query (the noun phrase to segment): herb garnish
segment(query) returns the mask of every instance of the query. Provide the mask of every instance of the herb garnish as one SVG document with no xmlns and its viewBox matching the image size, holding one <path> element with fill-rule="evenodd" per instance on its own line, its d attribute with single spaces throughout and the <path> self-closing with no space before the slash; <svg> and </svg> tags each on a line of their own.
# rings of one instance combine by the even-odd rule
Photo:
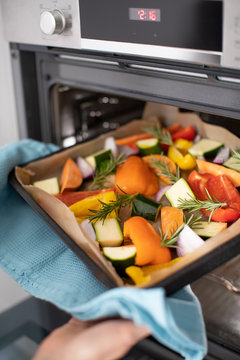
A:
<svg viewBox="0 0 240 360">
<path fill-rule="evenodd" d="M 191 212 L 200 210 L 204 209 L 208 212 L 210 212 L 209 221 L 209 223 L 213 214 L 217 209 L 222 207 L 227 206 L 227 203 L 223 203 L 218 200 L 214 197 L 214 198 L 211 197 L 207 189 L 205 188 L 207 195 L 208 199 L 204 200 L 199 200 L 193 197 L 192 195 L 188 194 L 190 198 L 189 199 L 185 199 L 179 198 L 178 201 L 178 208 L 184 210 L 186 210 L 191 213 Z"/>
<path fill-rule="evenodd" d="M 163 175 L 169 178 L 170 183 L 173 184 L 177 182 L 180 178 L 180 171 L 178 166 L 176 166 L 176 174 L 173 173 L 168 167 L 166 159 L 163 160 L 161 159 L 158 160 L 153 158 L 151 161 L 150 167 L 154 168 L 155 169 L 159 169 L 158 176 Z"/>
<path fill-rule="evenodd" d="M 164 129 L 161 128 L 159 124 L 158 124 L 154 126 L 145 127 L 144 130 L 146 132 L 151 134 L 156 138 L 158 139 L 160 143 L 167 145 L 171 145 L 173 144 L 172 140 L 171 135 L 168 130 Z"/>
<path fill-rule="evenodd" d="M 240 152 L 236 149 L 231 149 L 231 150 L 233 154 L 233 158 L 236 160 L 240 162 Z"/>
<path fill-rule="evenodd" d="M 103 162 L 101 167 L 96 171 L 96 175 L 94 176 L 93 181 L 89 186 L 88 188 L 91 189 L 94 187 L 99 187 L 100 189 L 104 188 L 104 183 L 107 176 L 114 172 L 119 165 L 124 162 L 125 155 L 126 154 L 122 153 L 115 159 L 112 155 L 109 160 Z"/>
<path fill-rule="evenodd" d="M 182 225 L 173 233 L 171 235 L 168 239 L 168 232 L 167 230 L 164 236 L 162 234 L 161 228 L 159 228 L 160 236 L 162 237 L 161 246 L 166 247 L 177 248 L 176 242 L 177 242 L 179 234 L 183 229 L 185 225 L 187 225 L 191 228 L 194 229 L 199 228 L 199 221 L 200 221 L 202 217 L 201 215 L 195 218 L 194 217 L 193 213 L 187 221 L 185 215 L 184 216 L 184 221 Z"/>
<path fill-rule="evenodd" d="M 106 203 L 100 200 L 97 200 L 101 203 L 102 207 L 98 210 L 90 209 L 88 210 L 94 214 L 87 217 L 90 221 L 90 222 L 94 223 L 97 221 L 101 221 L 104 223 L 108 215 L 115 211 L 116 214 L 119 221 L 119 213 L 121 208 L 125 207 L 130 206 L 132 202 L 138 194 L 138 193 L 132 195 L 126 194 L 128 193 L 120 194 L 117 191 L 116 194 L 117 200 L 112 200 L 108 203 Z"/>
</svg>

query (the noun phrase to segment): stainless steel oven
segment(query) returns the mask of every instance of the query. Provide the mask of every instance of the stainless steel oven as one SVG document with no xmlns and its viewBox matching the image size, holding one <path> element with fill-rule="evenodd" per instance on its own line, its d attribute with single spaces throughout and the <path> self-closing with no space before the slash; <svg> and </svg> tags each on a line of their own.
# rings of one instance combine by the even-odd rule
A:
<svg viewBox="0 0 240 360">
<path fill-rule="evenodd" d="M 10 44 L 20 138 L 27 137 L 48 142 L 54 142 L 61 146 L 65 147 L 118 127 L 132 119 L 141 117 L 145 105 L 148 101 L 167 105 L 185 111 L 197 112 L 204 121 L 221 125 L 240 135 L 240 5 L 238 0 L 219 1 L 215 0 L 137 0 L 116 2 L 105 0 L 99 2 L 91 0 L 47 0 L 31 1 L 3 0 L 5 35 Z M 209 359 L 238 359 L 240 352 L 240 328 L 234 317 L 240 306 L 239 293 L 233 282 L 239 280 L 239 257 L 235 257 L 232 261 L 191 285 L 202 303 L 209 340 Z M 178 358 L 153 342 L 148 343 L 141 352 L 156 358 Z M 227 302 L 227 308 L 222 305 Z"/>
</svg>

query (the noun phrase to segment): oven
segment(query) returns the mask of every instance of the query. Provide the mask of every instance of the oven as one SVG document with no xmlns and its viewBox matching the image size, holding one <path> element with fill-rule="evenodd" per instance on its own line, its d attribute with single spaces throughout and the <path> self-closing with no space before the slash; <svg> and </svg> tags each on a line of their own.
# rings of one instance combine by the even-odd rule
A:
<svg viewBox="0 0 240 360">
<path fill-rule="evenodd" d="M 116 2 L 108 0 L 100 2 L 89 0 L 47 0 L 31 1 L 3 0 L 5 35 L 10 44 L 19 132 L 21 138 L 28 137 L 46 142 L 53 142 L 62 147 L 67 147 L 92 138 L 101 133 L 107 132 L 142 116 L 146 103 L 163 104 L 170 116 L 174 116 L 177 109 L 183 112 L 195 112 L 206 122 L 220 125 L 240 136 L 240 6 L 238 0 L 181 0 L 177 2 L 172 0 L 136 0 Z M 238 359 L 240 354 L 240 327 L 235 318 L 240 306 L 239 291 L 234 284 L 239 281 L 239 258 L 237 255 L 233 260 L 195 282 L 191 285 L 202 305 L 209 341 L 209 353 L 206 359 Z M 130 358 L 178 359 L 177 355 L 172 353 L 151 340 L 147 340 Z"/>
</svg>

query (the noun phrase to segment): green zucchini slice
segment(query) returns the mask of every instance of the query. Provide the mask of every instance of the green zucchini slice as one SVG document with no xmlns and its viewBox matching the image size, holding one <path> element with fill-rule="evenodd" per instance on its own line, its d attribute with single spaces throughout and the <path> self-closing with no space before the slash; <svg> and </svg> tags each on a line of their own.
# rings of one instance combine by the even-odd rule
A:
<svg viewBox="0 0 240 360">
<path fill-rule="evenodd" d="M 223 144 L 217 141 L 212 140 L 204 138 L 195 144 L 188 150 L 191 155 L 196 157 L 199 156 L 203 156 L 207 158 L 212 158 L 216 155 L 219 150 L 223 145 Z"/>
<path fill-rule="evenodd" d="M 144 156 L 154 154 L 161 154 L 163 151 L 158 139 L 154 138 L 149 138 L 151 139 L 146 139 L 137 141 L 136 144 L 139 149 L 141 157 L 142 156 Z"/>
<path fill-rule="evenodd" d="M 147 220 L 154 221 L 154 223 L 157 219 L 162 205 L 140 194 L 139 193 L 133 201 L 132 206 L 132 212 L 131 216 L 140 216 L 146 218 Z"/>
<path fill-rule="evenodd" d="M 134 262 L 136 254 L 136 247 L 131 245 L 127 246 L 113 247 L 104 247 L 103 249 L 103 253 L 106 258 L 111 261 L 116 270 L 120 275 L 124 275 L 125 273 L 125 268 L 134 265 Z"/>
<path fill-rule="evenodd" d="M 123 234 L 121 228 L 117 219 L 115 218 L 110 218 L 103 221 L 98 221 L 93 224 L 97 239 L 97 240 L 102 247 L 112 247 L 119 246 L 122 244 L 123 238 Z"/>
<path fill-rule="evenodd" d="M 33 183 L 33 186 L 37 187 L 51 194 L 59 194 L 60 189 L 59 186 L 58 178 L 54 177 L 53 178 L 49 178 L 44 180 L 37 181 Z"/>
<path fill-rule="evenodd" d="M 178 200 L 179 198 L 188 200 L 189 199 L 193 198 L 195 199 L 196 198 L 190 187 L 184 178 L 180 178 L 175 184 L 171 186 L 169 190 L 166 191 L 165 195 L 173 207 L 178 207 Z"/>
<path fill-rule="evenodd" d="M 102 163 L 108 161 L 111 159 L 112 155 L 112 153 L 110 149 L 106 150 L 102 150 L 98 152 L 86 157 L 85 160 L 89 163 L 92 168 L 100 169 L 100 167 L 104 164 Z"/>
<path fill-rule="evenodd" d="M 194 232 L 201 237 L 206 238 L 212 237 L 218 234 L 223 231 L 227 228 L 227 223 L 223 222 L 213 222 L 203 221 L 198 223 L 198 227 L 195 229 L 193 229 Z"/>
<path fill-rule="evenodd" d="M 240 161 L 239 161 L 233 157 L 230 157 L 223 165 L 226 167 L 237 171 L 240 172 Z"/>
</svg>

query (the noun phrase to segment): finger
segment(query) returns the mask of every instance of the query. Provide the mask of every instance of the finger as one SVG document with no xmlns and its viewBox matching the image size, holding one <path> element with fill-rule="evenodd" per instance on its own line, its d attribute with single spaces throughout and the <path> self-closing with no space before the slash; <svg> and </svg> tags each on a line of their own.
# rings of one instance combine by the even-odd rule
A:
<svg viewBox="0 0 240 360">
<path fill-rule="evenodd" d="M 117 320 L 109 320 L 98 324 L 85 330 L 80 336 L 75 338 L 67 350 L 69 355 L 69 359 L 99 360 L 97 359 L 111 360 L 119 358 L 125 355 L 130 349 L 133 346 L 138 342 L 150 334 L 149 330 L 142 326 L 136 326 L 132 321 L 128 320 L 119 319 Z"/>
</svg>

